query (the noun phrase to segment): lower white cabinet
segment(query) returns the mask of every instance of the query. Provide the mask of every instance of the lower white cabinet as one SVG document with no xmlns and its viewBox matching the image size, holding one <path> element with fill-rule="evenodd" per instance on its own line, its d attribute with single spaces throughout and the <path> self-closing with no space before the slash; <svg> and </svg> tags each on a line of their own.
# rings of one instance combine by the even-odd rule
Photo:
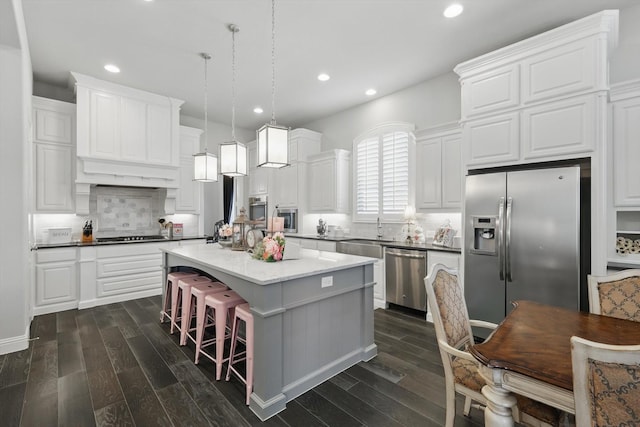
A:
<svg viewBox="0 0 640 427">
<path fill-rule="evenodd" d="M 373 274 L 375 283 L 373 291 L 374 299 L 374 308 L 383 308 L 383 309 L 387 307 L 386 299 L 385 284 L 385 265 L 384 258 L 377 260 L 374 264 L 374 270 Z"/>
<path fill-rule="evenodd" d="M 53 248 L 36 252 L 35 277 L 35 298 L 33 314 L 38 315 L 76 308 L 78 306 L 77 249 L 73 248 Z"/>
<path fill-rule="evenodd" d="M 299 244 L 301 248 L 306 249 L 310 249 L 331 252 L 336 252 L 336 241 L 331 241 L 315 239 L 307 239 L 291 238 L 287 237 L 285 240 L 294 242 Z"/>
</svg>

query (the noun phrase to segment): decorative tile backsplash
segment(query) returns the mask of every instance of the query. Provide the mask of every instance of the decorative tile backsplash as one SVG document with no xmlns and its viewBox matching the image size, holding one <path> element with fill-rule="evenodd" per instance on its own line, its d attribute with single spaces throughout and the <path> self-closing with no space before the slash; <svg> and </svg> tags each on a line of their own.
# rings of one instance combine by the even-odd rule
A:
<svg viewBox="0 0 640 427">
<path fill-rule="evenodd" d="M 152 196 L 128 196 L 106 195 L 99 195 L 97 198 L 97 211 L 101 231 L 131 231 L 152 228 L 155 222 L 152 217 Z"/>
</svg>

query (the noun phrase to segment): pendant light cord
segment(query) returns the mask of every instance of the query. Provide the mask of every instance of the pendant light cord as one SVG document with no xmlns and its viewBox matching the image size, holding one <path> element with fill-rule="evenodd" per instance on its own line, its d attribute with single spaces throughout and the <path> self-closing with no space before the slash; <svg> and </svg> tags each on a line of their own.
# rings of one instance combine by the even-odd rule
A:
<svg viewBox="0 0 640 427">
<path fill-rule="evenodd" d="M 208 53 L 202 53 L 201 55 L 204 59 L 205 63 L 204 72 L 204 131 L 205 147 L 204 152 L 206 153 L 208 150 L 208 138 L 207 140 L 208 130 L 208 62 L 211 57 Z"/>
<path fill-rule="evenodd" d="M 274 126 L 276 124 L 275 111 L 275 92 L 276 82 L 275 59 L 275 0 L 272 0 L 272 116 L 271 121 Z"/>
<path fill-rule="evenodd" d="M 235 52 L 235 35 L 238 30 L 237 27 L 233 26 L 234 27 L 230 27 L 232 34 L 232 116 L 231 121 L 232 141 L 234 142 L 236 141 L 235 126 L 235 99 L 236 93 L 235 89 L 236 73 L 236 66 L 235 61 L 236 57 Z"/>
</svg>

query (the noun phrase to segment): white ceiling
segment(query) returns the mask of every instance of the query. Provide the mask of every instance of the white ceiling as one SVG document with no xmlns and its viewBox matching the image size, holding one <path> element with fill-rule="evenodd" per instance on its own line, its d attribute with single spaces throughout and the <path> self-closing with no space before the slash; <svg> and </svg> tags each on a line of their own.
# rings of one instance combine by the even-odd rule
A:
<svg viewBox="0 0 640 427">
<path fill-rule="evenodd" d="M 465 8 L 464 14 L 454 19 L 443 18 L 441 11 L 454 0 L 276 0 L 276 117 L 280 125 L 295 127 L 371 100 L 363 94 L 368 87 L 375 87 L 380 97 L 448 72 L 458 63 L 604 9 L 621 9 L 639 4 L 640 0 L 458 0 Z M 68 88 L 70 71 L 185 100 L 182 110 L 185 115 L 203 117 L 204 64 L 198 52 L 210 52 L 214 57 L 209 63 L 209 120 L 231 123 L 231 35 L 226 26 L 233 22 L 241 28 L 236 38 L 236 127 L 255 129 L 271 118 L 271 0 L 109 0 L 22 0 L 35 80 Z M 105 72 L 103 65 L 115 62 L 123 71 L 116 75 Z M 332 79 L 322 84 L 316 77 L 321 71 L 330 74 Z M 265 112 L 259 117 L 251 111 L 260 104 Z"/>
</svg>

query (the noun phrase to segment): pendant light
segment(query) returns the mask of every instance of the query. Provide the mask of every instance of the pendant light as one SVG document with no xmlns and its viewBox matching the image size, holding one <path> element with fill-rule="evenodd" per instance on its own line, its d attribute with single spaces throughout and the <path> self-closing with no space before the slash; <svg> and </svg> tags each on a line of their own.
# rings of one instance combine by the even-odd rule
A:
<svg viewBox="0 0 640 427">
<path fill-rule="evenodd" d="M 220 144 L 219 150 L 220 164 L 220 170 L 221 174 L 232 177 L 243 176 L 247 175 L 247 155 L 246 146 L 236 140 L 235 129 L 235 38 L 235 34 L 239 31 L 239 27 L 234 24 L 230 24 L 228 28 L 232 35 L 232 112 L 231 123 L 232 141 Z"/>
<path fill-rule="evenodd" d="M 275 117 L 275 0 L 272 0 L 272 115 L 271 122 L 264 125 L 257 132 L 257 166 L 261 167 L 280 168 L 288 165 L 288 128 L 277 125 Z"/>
<path fill-rule="evenodd" d="M 204 60 L 204 135 L 205 147 L 204 152 L 198 153 L 193 155 L 194 159 L 194 180 L 202 182 L 214 182 L 218 180 L 217 171 L 217 157 L 215 154 L 208 152 L 208 137 L 207 133 L 208 123 L 208 84 L 208 72 L 207 68 L 208 62 L 211 58 L 211 55 L 207 53 L 200 53 L 200 55 Z"/>
</svg>

